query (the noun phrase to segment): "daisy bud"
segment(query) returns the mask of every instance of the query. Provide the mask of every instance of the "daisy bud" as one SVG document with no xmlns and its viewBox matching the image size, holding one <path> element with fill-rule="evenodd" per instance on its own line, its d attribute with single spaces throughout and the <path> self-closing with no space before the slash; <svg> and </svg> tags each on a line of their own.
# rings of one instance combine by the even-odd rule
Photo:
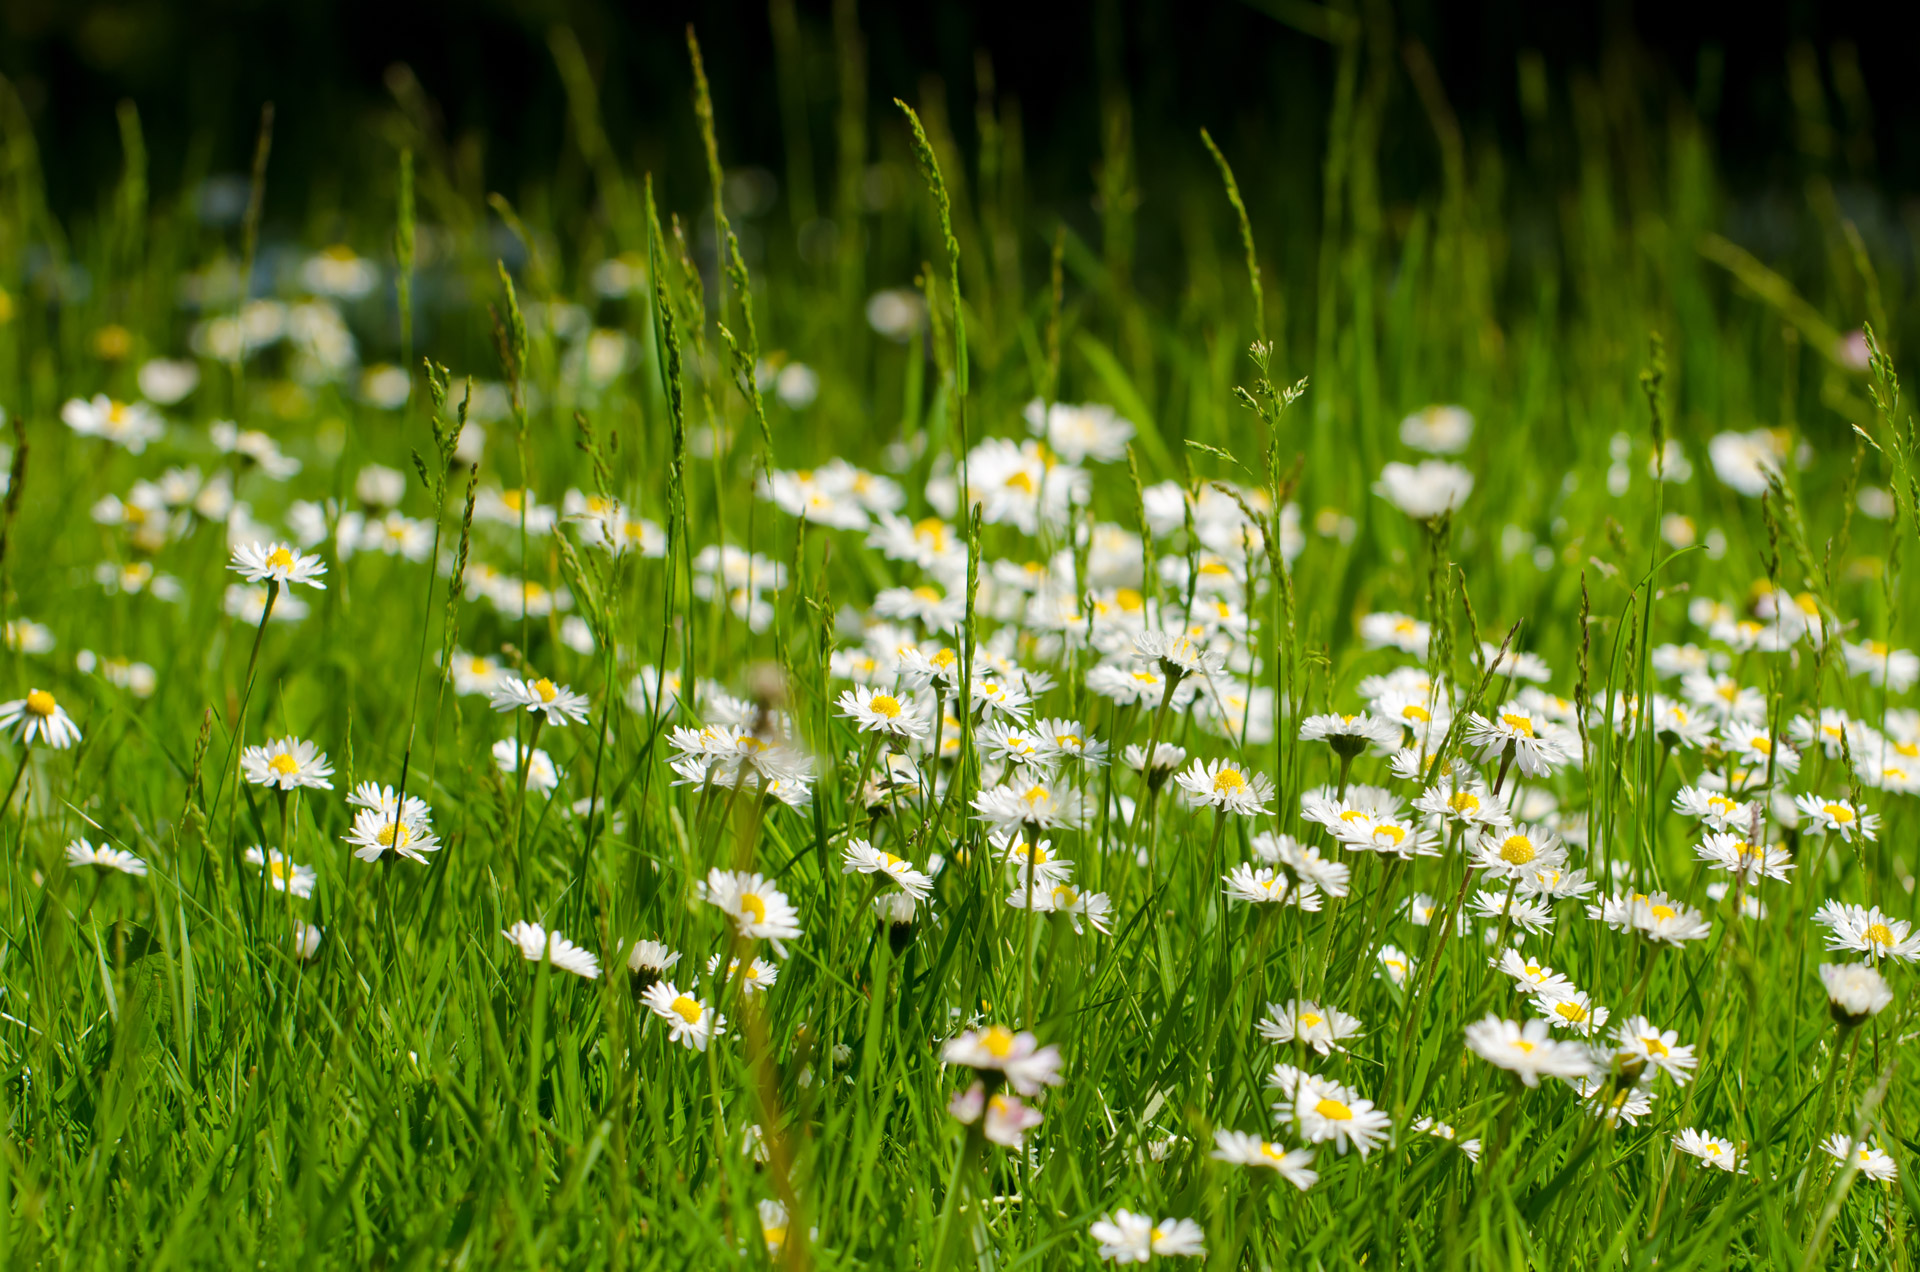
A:
<svg viewBox="0 0 1920 1272">
<path fill-rule="evenodd" d="M 1830 1014 L 1841 1029 L 1852 1029 L 1882 1010 L 1892 1001 L 1893 992 L 1877 969 L 1867 964 L 1822 964 L 1819 973 L 1828 993 Z"/>
</svg>

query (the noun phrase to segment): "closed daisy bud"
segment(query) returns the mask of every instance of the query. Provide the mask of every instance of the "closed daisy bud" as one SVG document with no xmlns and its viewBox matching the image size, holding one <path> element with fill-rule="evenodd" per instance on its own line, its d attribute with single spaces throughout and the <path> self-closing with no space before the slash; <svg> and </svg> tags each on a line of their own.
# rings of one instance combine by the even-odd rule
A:
<svg viewBox="0 0 1920 1272">
<path fill-rule="evenodd" d="M 1893 992 L 1877 969 L 1867 964 L 1822 964 L 1819 969 L 1819 974 L 1828 994 L 1830 1011 L 1836 1022 L 1844 1028 L 1851 1028 L 1876 1015 L 1892 1002 Z"/>
</svg>

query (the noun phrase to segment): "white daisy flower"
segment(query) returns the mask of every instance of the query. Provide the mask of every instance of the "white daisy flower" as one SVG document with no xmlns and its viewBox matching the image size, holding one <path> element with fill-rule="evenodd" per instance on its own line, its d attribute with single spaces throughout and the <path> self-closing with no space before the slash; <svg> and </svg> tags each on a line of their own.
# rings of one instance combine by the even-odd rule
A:
<svg viewBox="0 0 1920 1272">
<path fill-rule="evenodd" d="M 1821 1141 L 1819 1146 L 1822 1151 L 1842 1162 L 1851 1163 L 1859 1173 L 1879 1182 L 1890 1183 L 1898 1179 L 1898 1167 L 1894 1159 L 1871 1141 L 1854 1142 L 1846 1132 L 1836 1132 Z"/>
<path fill-rule="evenodd" d="M 1028 1097 L 1037 1096 L 1043 1087 L 1060 1085 L 1063 1080 L 1060 1070 L 1063 1062 L 1057 1047 L 1040 1045 L 1031 1032 L 1016 1033 L 999 1024 L 981 1029 L 966 1031 L 949 1040 L 942 1048 L 942 1063 L 961 1065 L 978 1070 L 1004 1073 L 1008 1082 L 1018 1094 Z"/>
<path fill-rule="evenodd" d="M 1617 1027 L 1614 1036 L 1616 1057 L 1624 1061 L 1633 1061 L 1668 1074 L 1680 1085 L 1686 1085 L 1691 1079 L 1697 1062 L 1693 1045 L 1679 1044 L 1677 1031 L 1660 1029 L 1643 1016 L 1633 1016 Z"/>
<path fill-rule="evenodd" d="M 712 1038 L 726 1033 L 726 1020 L 690 992 L 682 992 L 670 980 L 661 980 L 646 987 L 643 992 L 644 1001 L 657 1017 L 667 1023 L 670 1041 L 704 1052 Z"/>
<path fill-rule="evenodd" d="M 1256 904 L 1290 904 L 1310 913 L 1320 910 L 1322 903 L 1314 883 L 1303 879 L 1297 886 L 1287 876 L 1267 867 L 1256 867 L 1243 862 L 1222 878 L 1228 900 Z"/>
<path fill-rule="evenodd" d="M 1894 995 L 1881 973 L 1870 964 L 1822 964 L 1817 970 L 1829 997 L 1830 1009 L 1836 1020 L 1851 1027 L 1882 1011 L 1892 1002 Z"/>
<path fill-rule="evenodd" d="M 91 867 L 101 870 L 112 870 L 136 877 L 144 877 L 148 872 L 148 867 L 142 859 L 128 852 L 105 845 L 96 846 L 83 838 L 77 838 L 66 845 L 65 856 L 68 866 L 75 869 Z"/>
<path fill-rule="evenodd" d="M 1676 1148 L 1717 1168 L 1730 1173 L 1744 1173 L 1744 1167 L 1740 1165 L 1740 1153 L 1732 1142 L 1694 1128 L 1684 1128 L 1672 1137 Z"/>
<path fill-rule="evenodd" d="M 1491 1015 L 1467 1027 L 1464 1039 L 1468 1048 L 1493 1065 L 1514 1072 L 1528 1087 L 1537 1087 L 1541 1077 L 1577 1077 L 1589 1074 L 1593 1066 L 1587 1050 L 1579 1044 L 1552 1039 L 1547 1021 L 1537 1019 L 1519 1023 Z"/>
<path fill-rule="evenodd" d="M 1230 1130 L 1215 1130 L 1215 1146 L 1211 1159 L 1249 1167 L 1271 1169 L 1302 1192 L 1310 1189 L 1320 1176 L 1311 1168 L 1314 1152 L 1306 1148 L 1287 1150 L 1258 1136 Z"/>
<path fill-rule="evenodd" d="M 12 734 L 16 741 L 27 746 L 40 739 L 54 749 L 67 749 L 81 740 L 81 732 L 51 692 L 35 687 L 23 698 L 0 704 L 0 729 Z"/>
<path fill-rule="evenodd" d="M 1176 777 L 1189 802 L 1198 807 L 1212 807 L 1223 811 L 1249 815 L 1267 812 L 1273 789 L 1271 781 L 1262 773 L 1245 769 L 1228 760 L 1196 761 L 1193 766 Z"/>
<path fill-rule="evenodd" d="M 588 698 L 563 686 L 557 686 L 549 679 L 542 677 L 534 680 L 504 679 L 491 695 L 491 705 L 496 712 L 511 712 L 523 709 L 543 716 L 547 725 L 562 725 L 586 720 L 590 706 Z"/>
<path fill-rule="evenodd" d="M 230 567 L 251 583 L 265 583 L 269 580 L 289 585 L 300 584 L 324 591 L 326 586 L 321 577 L 328 568 L 318 555 L 301 553 L 296 549 L 279 542 L 245 542 L 233 546 Z"/>
<path fill-rule="evenodd" d="M 309 741 L 288 736 L 261 746 L 249 746 L 243 750 L 241 761 L 244 776 L 249 783 L 289 791 L 299 788 L 333 789 L 329 779 L 334 771 L 325 754 Z"/>
<path fill-rule="evenodd" d="M 1391 1133 L 1391 1119 L 1385 1112 L 1350 1088 L 1330 1080 L 1307 1076 L 1296 1087 L 1290 1112 L 1294 1123 L 1303 1138 L 1314 1145 L 1332 1140 L 1338 1153 L 1344 1154 L 1350 1145 L 1364 1159 L 1373 1148 Z"/>
<path fill-rule="evenodd" d="M 881 876 L 890 880 L 919 900 L 925 900 L 931 893 L 933 879 L 908 862 L 892 854 L 874 849 L 867 840 L 855 838 L 849 841 L 843 852 L 843 874 L 858 873 Z"/>
<path fill-rule="evenodd" d="M 248 847 L 243 855 L 246 862 L 263 868 L 266 872 L 269 885 L 274 891 L 287 892 L 296 897 L 310 898 L 316 879 L 316 872 L 310 867 L 293 863 L 278 849 L 263 850 L 258 846 Z"/>
<path fill-rule="evenodd" d="M 1876 960 L 1889 957 L 1905 963 L 1920 959 L 1920 935 L 1916 935 L 1907 921 L 1891 917 L 1876 907 L 1864 907 L 1827 900 L 1814 914 L 1813 921 L 1828 928 L 1827 949 L 1835 951 L 1859 951 Z"/>
<path fill-rule="evenodd" d="M 1165 1218 L 1156 1223 L 1149 1215 L 1117 1209 L 1110 1215 L 1104 1215 L 1090 1226 L 1090 1234 L 1099 1244 L 1097 1254 L 1103 1260 L 1119 1263 L 1147 1263 L 1154 1257 L 1198 1257 L 1206 1254 L 1203 1229 L 1193 1219 Z"/>
<path fill-rule="evenodd" d="M 1361 1022 L 1350 1014 L 1311 1002 L 1290 999 L 1284 1004 L 1268 1003 L 1265 1018 L 1257 1023 L 1257 1032 L 1267 1041 L 1279 1044 L 1299 1041 L 1325 1057 L 1335 1050 L 1344 1051 L 1340 1041 L 1363 1033 Z"/>
<path fill-rule="evenodd" d="M 1856 807 L 1850 800 L 1828 799 L 1806 793 L 1795 798 L 1794 803 L 1802 815 L 1801 829 L 1808 834 L 1836 834 L 1844 841 L 1851 842 L 1856 834 L 1870 843 L 1878 839 L 1879 815 L 1866 812 L 1865 807 Z"/>
<path fill-rule="evenodd" d="M 1474 487 L 1474 475 L 1460 465 L 1438 460 L 1426 460 L 1416 465 L 1394 462 L 1386 464 L 1373 488 L 1374 493 L 1386 499 L 1408 515 L 1421 520 L 1432 518 L 1462 506 Z"/>
<path fill-rule="evenodd" d="M 1777 844 L 1752 845 L 1735 833 L 1708 834 L 1695 849 L 1697 859 L 1728 873 L 1744 876 L 1749 884 L 1765 877 L 1785 882 L 1795 864 L 1785 848 Z"/>
<path fill-rule="evenodd" d="M 781 957 L 787 956 L 784 942 L 802 936 L 797 912 L 784 894 L 762 875 L 752 872 L 734 872 L 714 868 L 709 871 L 706 880 L 695 884 L 701 899 L 715 906 L 733 920 L 739 935 L 749 939 L 766 939 Z"/>
<path fill-rule="evenodd" d="M 601 965 L 593 954 L 573 943 L 556 931 L 549 931 L 537 923 L 520 920 L 501 932 L 502 936 L 514 943 L 526 961 L 539 962 L 546 958 L 554 967 L 587 979 L 598 979 Z"/>
<path fill-rule="evenodd" d="M 345 841 L 353 846 L 355 857 L 368 862 L 376 861 L 389 851 L 423 865 L 427 854 L 436 851 L 442 846 L 424 817 L 414 817 L 383 810 L 364 808 L 357 812 Z"/>
</svg>

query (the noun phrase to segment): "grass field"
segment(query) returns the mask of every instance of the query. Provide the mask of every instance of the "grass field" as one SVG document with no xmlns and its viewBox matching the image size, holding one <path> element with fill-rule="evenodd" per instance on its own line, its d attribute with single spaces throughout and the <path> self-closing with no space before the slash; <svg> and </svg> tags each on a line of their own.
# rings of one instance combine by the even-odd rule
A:
<svg viewBox="0 0 1920 1272">
<path fill-rule="evenodd" d="M 1855 107 L 1843 53 L 1813 62 L 1786 247 L 1763 246 L 1686 101 L 1520 68 L 1532 150 L 1509 156 L 1464 138 L 1424 52 L 1386 48 L 1342 7 L 1315 18 L 1338 66 L 1328 134 L 1280 155 L 1227 153 L 1198 135 L 1182 170 L 1141 171 L 1117 98 L 1085 223 L 1026 205 L 1017 125 L 987 100 L 961 148 L 937 98 L 868 114 L 855 29 L 839 30 L 840 98 L 802 191 L 728 164 L 693 48 L 687 69 L 707 172 L 641 173 L 608 144 L 585 55 L 565 30 L 551 44 L 574 114 L 554 185 L 491 197 L 402 83 L 389 137 L 391 181 L 284 229 L 260 216 L 274 177 L 269 116 L 245 198 L 152 197 L 137 110 L 122 108 L 126 169 L 98 215 L 54 220 L 20 102 L 0 81 L 0 406 L 6 410 L 0 1040 L 6 1123 L 0 1249 L 15 1267 L 1085 1267 L 1113 1257 L 1270 1268 L 1911 1267 L 1916 1188 L 1914 796 L 1920 789 L 1912 558 L 1920 444 L 1899 383 L 1913 244 L 1818 140 Z M 1422 153 L 1394 169 L 1382 130 L 1411 111 Z"/>
</svg>

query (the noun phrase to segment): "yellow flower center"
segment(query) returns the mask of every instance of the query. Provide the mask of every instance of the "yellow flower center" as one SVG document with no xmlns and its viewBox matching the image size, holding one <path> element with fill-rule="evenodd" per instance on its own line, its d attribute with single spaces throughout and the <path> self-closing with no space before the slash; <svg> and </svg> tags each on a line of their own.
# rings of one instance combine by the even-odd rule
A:
<svg viewBox="0 0 1920 1272">
<path fill-rule="evenodd" d="M 1404 707 L 1401 712 L 1404 719 L 1426 722 L 1431 722 L 1431 714 L 1423 706 L 1416 704 L 1411 704 Z"/>
<path fill-rule="evenodd" d="M 50 716 L 58 709 L 53 695 L 48 691 L 33 689 L 27 696 L 25 701 L 27 712 L 44 718 Z"/>
<path fill-rule="evenodd" d="M 1391 823 L 1387 823 L 1374 827 L 1373 836 L 1376 841 L 1384 840 L 1396 848 L 1405 838 L 1408 833 L 1405 828 Z"/>
<path fill-rule="evenodd" d="M 1888 926 L 1882 923 L 1875 923 L 1868 926 L 1863 935 L 1866 940 L 1882 947 L 1890 947 L 1896 943 L 1896 939 Z"/>
<path fill-rule="evenodd" d="M 1078 749 L 1082 743 L 1081 737 L 1071 734 L 1057 734 L 1055 740 L 1057 745 L 1063 749 Z"/>
<path fill-rule="evenodd" d="M 873 696 L 869 704 L 871 710 L 876 714 L 889 719 L 897 719 L 901 713 L 901 705 L 895 698 L 889 695 L 882 694 Z"/>
<path fill-rule="evenodd" d="M 1005 487 L 1021 490 L 1029 494 L 1033 493 L 1033 483 L 1029 475 L 1023 470 L 1017 470 L 1003 482 Z"/>
<path fill-rule="evenodd" d="M 1215 793 L 1224 794 L 1240 791 L 1248 785 L 1243 775 L 1236 769 L 1229 767 L 1220 770 L 1214 778 L 1213 787 Z"/>
<path fill-rule="evenodd" d="M 1510 1045 L 1514 1048 L 1526 1054 L 1530 1054 L 1536 1049 L 1534 1043 L 1524 1038 L 1518 1038 L 1511 1041 Z"/>
<path fill-rule="evenodd" d="M 1014 1035 L 1006 1027 L 996 1025 L 985 1031 L 980 1037 L 981 1044 L 994 1059 L 1004 1060 L 1010 1056 L 1014 1045 Z"/>
<path fill-rule="evenodd" d="M 268 567 L 279 569 L 291 569 L 295 563 L 293 555 L 285 546 L 276 546 L 266 557 L 265 562 Z"/>
<path fill-rule="evenodd" d="M 268 762 L 267 768 L 282 776 L 289 777 L 296 775 L 299 769 L 298 761 L 289 753 L 283 752 L 273 756 Z"/>
<path fill-rule="evenodd" d="M 1284 1160 L 1285 1152 L 1270 1142 L 1262 1141 L 1259 1147 L 1259 1151 L 1262 1156 L 1275 1161 Z"/>
<path fill-rule="evenodd" d="M 1116 590 L 1114 599 L 1116 604 L 1124 611 L 1131 612 L 1136 612 L 1144 608 L 1144 595 L 1136 589 L 1123 587 Z"/>
<path fill-rule="evenodd" d="M 697 1025 L 703 1017 L 705 1011 L 700 1004 L 690 996 L 683 994 L 675 998 L 669 1007 L 689 1025 Z"/>
<path fill-rule="evenodd" d="M 377 833 L 376 839 L 381 846 L 389 848 L 396 846 L 396 834 L 399 846 L 406 846 L 411 841 L 411 832 L 404 822 L 388 822 Z"/>
<path fill-rule="evenodd" d="M 1855 818 L 1854 811 L 1842 804 L 1834 803 L 1828 803 L 1823 806 L 1823 812 L 1836 823 L 1845 824 L 1853 822 Z"/>
<path fill-rule="evenodd" d="M 885 868 L 891 870 L 905 864 L 903 859 L 888 853 L 882 852 L 880 855 Z"/>
<path fill-rule="evenodd" d="M 1656 920 L 1671 920 L 1677 917 L 1676 909 L 1663 904 L 1652 904 L 1650 908 L 1650 913 Z"/>
<path fill-rule="evenodd" d="M 1079 903 L 1079 895 L 1071 886 L 1064 884 L 1056 886 L 1053 890 L 1053 900 L 1056 908 L 1070 909 Z"/>
<path fill-rule="evenodd" d="M 1671 1055 L 1670 1049 L 1659 1037 L 1651 1036 L 1644 1036 L 1640 1039 L 1649 1054 L 1663 1056 Z"/>
<path fill-rule="evenodd" d="M 764 923 L 766 919 L 766 906 L 763 900 L 757 894 L 749 893 L 742 893 L 739 899 L 739 908 L 743 914 L 750 915 L 755 923 Z"/>
<path fill-rule="evenodd" d="M 1050 799 L 1050 792 L 1043 785 L 1034 785 L 1023 794 L 1022 799 L 1030 808 Z"/>
<path fill-rule="evenodd" d="M 1462 815 L 1469 815 L 1479 810 L 1481 803 L 1477 796 L 1471 792 L 1462 790 L 1455 792 L 1448 800 L 1449 807 L 1456 813 Z"/>
<path fill-rule="evenodd" d="M 1314 1012 L 1302 1012 L 1298 1018 L 1298 1026 L 1309 1029 L 1319 1026 L 1323 1021 L 1323 1017 Z"/>
<path fill-rule="evenodd" d="M 485 676 L 491 674 L 492 668 L 486 659 L 476 658 L 471 661 L 469 669 L 470 673 L 475 676 Z"/>
<path fill-rule="evenodd" d="M 1345 1104 L 1329 1098 L 1322 1098 L 1314 1106 L 1316 1114 L 1325 1119 L 1335 1121 L 1350 1121 L 1353 1117 L 1352 1110 Z"/>
<path fill-rule="evenodd" d="M 1567 1021 L 1577 1024 L 1586 1020 L 1590 1014 L 1587 1008 L 1576 1001 L 1568 1000 L 1555 1005 L 1555 1012 Z"/>
<path fill-rule="evenodd" d="M 1763 754 L 1771 754 L 1772 744 L 1770 739 L 1764 736 L 1756 736 L 1750 740 L 1751 748 Z"/>
<path fill-rule="evenodd" d="M 1535 730 L 1529 715 L 1515 713 L 1503 713 L 1501 718 L 1502 723 L 1515 732 L 1529 738 L 1535 737 Z"/>
<path fill-rule="evenodd" d="M 1516 866 L 1526 865 L 1536 857 L 1537 852 L 1529 837 L 1517 834 L 1504 839 L 1499 854 L 1503 861 Z"/>
<path fill-rule="evenodd" d="M 1709 797 L 1707 802 L 1710 810 L 1723 815 L 1731 812 L 1738 806 L 1736 801 L 1724 795 L 1716 795 Z"/>
</svg>

